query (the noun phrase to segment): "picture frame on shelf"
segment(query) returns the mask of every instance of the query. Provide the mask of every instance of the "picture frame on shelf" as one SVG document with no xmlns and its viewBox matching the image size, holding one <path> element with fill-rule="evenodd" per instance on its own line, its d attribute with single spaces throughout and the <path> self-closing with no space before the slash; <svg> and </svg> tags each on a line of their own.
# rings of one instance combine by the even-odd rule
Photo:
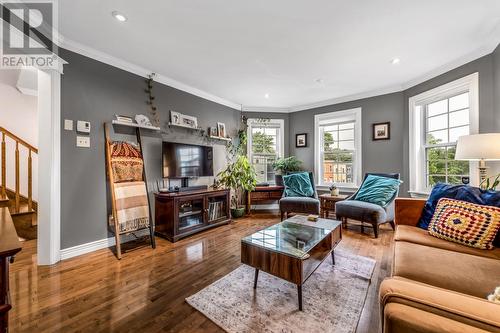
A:
<svg viewBox="0 0 500 333">
<path fill-rule="evenodd" d="M 372 137 L 373 141 L 384 140 L 390 140 L 390 122 L 383 122 L 379 123 L 376 123 L 372 124 Z"/>
<path fill-rule="evenodd" d="M 218 122 L 217 125 L 217 136 L 222 138 L 226 138 L 227 136 L 225 125 L 224 123 Z"/>
<path fill-rule="evenodd" d="M 296 134 L 296 148 L 308 147 L 307 146 L 307 133 L 299 133 L 301 134 Z"/>
<path fill-rule="evenodd" d="M 181 114 L 178 112 L 172 111 L 171 109 L 170 114 L 170 123 L 174 125 L 181 125 Z"/>
<path fill-rule="evenodd" d="M 212 137 L 218 137 L 218 128 L 216 127 L 209 127 L 209 136 Z"/>
<path fill-rule="evenodd" d="M 191 128 L 196 128 L 198 127 L 197 118 L 195 117 L 182 114 L 180 116 L 180 125 L 183 126 Z"/>
</svg>

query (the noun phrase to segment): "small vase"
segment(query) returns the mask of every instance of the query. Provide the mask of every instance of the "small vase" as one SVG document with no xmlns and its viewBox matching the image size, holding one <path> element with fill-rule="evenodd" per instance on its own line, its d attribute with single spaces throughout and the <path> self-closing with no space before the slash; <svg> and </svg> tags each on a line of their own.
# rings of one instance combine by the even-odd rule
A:
<svg viewBox="0 0 500 333">
<path fill-rule="evenodd" d="M 339 189 L 337 188 L 333 189 L 329 192 L 331 192 L 331 196 L 338 196 L 339 194 Z"/>
<path fill-rule="evenodd" d="M 278 186 L 283 186 L 283 179 L 281 174 L 275 174 L 275 185 Z"/>
</svg>

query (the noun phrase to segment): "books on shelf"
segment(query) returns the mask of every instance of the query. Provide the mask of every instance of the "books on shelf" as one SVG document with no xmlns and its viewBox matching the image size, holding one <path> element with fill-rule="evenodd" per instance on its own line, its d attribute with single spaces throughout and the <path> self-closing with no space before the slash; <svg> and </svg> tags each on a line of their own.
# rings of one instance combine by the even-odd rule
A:
<svg viewBox="0 0 500 333">
<path fill-rule="evenodd" d="M 226 217 L 225 201 L 212 201 L 214 202 L 209 202 L 209 206 L 208 217 L 209 221 L 211 221 Z"/>
<path fill-rule="evenodd" d="M 134 123 L 134 122 L 133 118 L 132 118 L 128 116 L 119 115 L 115 115 L 117 121 L 123 122 L 126 123 Z"/>
</svg>

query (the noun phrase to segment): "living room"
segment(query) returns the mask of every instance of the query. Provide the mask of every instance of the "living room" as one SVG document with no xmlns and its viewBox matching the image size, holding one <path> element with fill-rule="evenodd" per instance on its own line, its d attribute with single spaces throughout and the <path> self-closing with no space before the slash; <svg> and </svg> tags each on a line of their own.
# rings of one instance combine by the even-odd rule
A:
<svg viewBox="0 0 500 333">
<path fill-rule="evenodd" d="M 224 2 L 153 2 L 148 6 L 130 1 L 106 2 L 77 0 L 69 2 L 44 1 L 31 9 L 29 2 L 3 2 L 2 66 L 0 70 L 0 95 L 8 108 L 0 113 L 2 169 L 0 204 L 0 332 L 109 331 L 244 332 L 500 332 L 500 45 L 500 4 L 496 1 L 407 1 L 383 0 L 367 3 L 320 2 L 315 4 L 292 1 L 234 3 Z M 37 73 L 29 90 L 20 85 L 26 69 Z M 23 100 L 29 100 L 31 111 L 21 114 Z M 39 45 L 22 48 L 23 40 L 35 40 Z"/>
</svg>

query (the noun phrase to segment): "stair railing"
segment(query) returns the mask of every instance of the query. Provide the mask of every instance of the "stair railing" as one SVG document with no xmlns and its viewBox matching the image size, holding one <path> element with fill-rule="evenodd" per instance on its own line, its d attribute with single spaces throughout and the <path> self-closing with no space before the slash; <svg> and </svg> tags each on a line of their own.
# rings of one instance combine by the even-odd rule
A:
<svg viewBox="0 0 500 333">
<path fill-rule="evenodd" d="M 2 155 L 1 164 L 1 195 L 3 198 L 7 198 L 6 188 L 6 143 L 5 139 L 8 137 L 15 141 L 15 209 L 16 213 L 19 213 L 20 207 L 20 168 L 19 145 L 24 146 L 28 151 L 28 168 L 27 172 L 28 182 L 28 210 L 32 211 L 33 206 L 32 189 L 32 183 L 33 179 L 32 174 L 32 153 L 38 154 L 38 149 L 28 143 L 11 132 L 0 126 L 0 133 L 2 134 L 1 151 Z"/>
</svg>

